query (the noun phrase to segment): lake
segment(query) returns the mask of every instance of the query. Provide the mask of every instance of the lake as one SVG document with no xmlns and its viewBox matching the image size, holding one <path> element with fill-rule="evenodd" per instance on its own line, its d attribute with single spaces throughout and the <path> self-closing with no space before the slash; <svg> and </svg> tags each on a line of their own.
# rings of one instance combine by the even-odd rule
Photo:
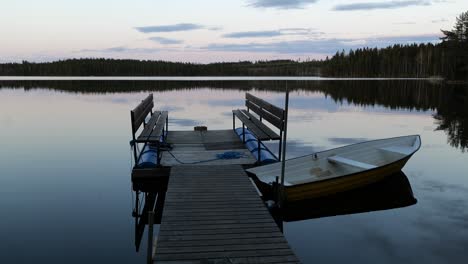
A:
<svg viewBox="0 0 468 264">
<path fill-rule="evenodd" d="M 281 223 L 288 242 L 303 263 L 342 263 L 351 260 L 357 263 L 459 263 L 467 258 L 468 231 L 468 85 L 447 85 L 440 82 L 419 80 L 269 80 L 255 79 L 245 80 L 158 80 L 46 80 L 0 80 L 0 249 L 1 263 L 144 263 L 146 256 L 144 235 L 139 253 L 135 249 L 135 224 L 132 215 L 135 199 L 131 184 L 130 116 L 129 111 L 150 93 L 154 94 L 156 108 L 169 111 L 169 130 L 192 130 L 194 126 L 205 125 L 210 130 L 232 128 L 232 109 L 243 108 L 245 92 L 249 92 L 279 106 L 284 106 L 285 86 L 290 90 L 287 157 L 291 158 L 366 140 L 415 134 L 421 135 L 422 146 L 403 169 L 403 178 L 408 181 L 415 199 L 413 203 L 397 208 L 324 217 L 316 216 L 302 217 Z M 306 215 L 312 208 L 300 207 Z"/>
</svg>

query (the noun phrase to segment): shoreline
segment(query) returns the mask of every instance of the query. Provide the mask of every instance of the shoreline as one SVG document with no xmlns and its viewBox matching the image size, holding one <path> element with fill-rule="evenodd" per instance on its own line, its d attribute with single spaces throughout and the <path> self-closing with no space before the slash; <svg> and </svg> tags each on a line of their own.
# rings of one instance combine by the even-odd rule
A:
<svg viewBox="0 0 468 264">
<path fill-rule="evenodd" d="M 416 80 L 439 81 L 446 81 L 442 78 L 437 77 L 421 78 L 390 78 L 378 77 L 374 78 L 368 77 L 358 77 L 354 78 L 350 77 L 346 77 L 342 78 L 338 77 L 301 76 L 0 76 L 0 81 L 354 81 L 370 81 L 399 80 Z M 468 81 L 460 81 L 466 83 Z"/>
</svg>

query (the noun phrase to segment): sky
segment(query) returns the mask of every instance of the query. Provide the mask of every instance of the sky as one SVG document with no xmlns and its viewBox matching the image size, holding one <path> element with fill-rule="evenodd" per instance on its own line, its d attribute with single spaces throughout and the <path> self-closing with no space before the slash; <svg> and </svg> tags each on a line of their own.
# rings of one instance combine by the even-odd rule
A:
<svg viewBox="0 0 468 264">
<path fill-rule="evenodd" d="M 428 42 L 437 42 L 441 34 L 439 29 L 452 29 L 457 16 L 468 9 L 468 2 L 464 0 L 270 0 L 173 0 L 169 1 L 155 0 L 21 0 L 10 1 L 2 0 L 0 11 L 0 62 L 37 61 L 48 61 L 71 58 L 110 58 L 176 61 L 205 63 L 223 61 L 292 59 L 297 60 L 322 59 L 339 51 L 367 47 L 384 47 L 389 45 Z"/>
</svg>

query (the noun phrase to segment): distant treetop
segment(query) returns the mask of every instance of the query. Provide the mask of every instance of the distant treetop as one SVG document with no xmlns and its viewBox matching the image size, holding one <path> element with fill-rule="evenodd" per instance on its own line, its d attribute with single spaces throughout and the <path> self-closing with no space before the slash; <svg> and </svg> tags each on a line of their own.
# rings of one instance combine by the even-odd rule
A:
<svg viewBox="0 0 468 264">
<path fill-rule="evenodd" d="M 454 27 L 453 30 L 441 30 L 442 32 L 445 36 L 441 38 L 444 42 L 445 41 L 468 42 L 468 11 L 462 13 L 456 18 L 456 22 Z"/>
</svg>

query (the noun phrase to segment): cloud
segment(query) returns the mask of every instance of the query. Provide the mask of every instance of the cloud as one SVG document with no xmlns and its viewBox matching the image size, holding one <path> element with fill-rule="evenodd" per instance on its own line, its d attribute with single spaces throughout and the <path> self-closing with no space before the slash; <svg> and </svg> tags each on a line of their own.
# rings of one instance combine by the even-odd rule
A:
<svg viewBox="0 0 468 264">
<path fill-rule="evenodd" d="M 432 35 L 393 36 L 358 39 L 349 39 L 345 38 L 329 39 L 316 39 L 306 40 L 284 41 L 271 42 L 265 43 L 253 42 L 241 44 L 211 44 L 201 48 L 202 50 L 215 51 L 244 52 L 260 52 L 286 54 L 308 54 L 313 53 L 332 54 L 337 51 L 344 50 L 355 49 L 363 47 L 385 47 L 396 44 L 424 43 L 429 42 L 435 42 L 439 41 L 439 35 Z"/>
<path fill-rule="evenodd" d="M 205 26 L 197 24 L 189 23 L 178 23 L 180 24 L 167 25 L 149 26 L 139 27 L 135 27 L 135 29 L 143 33 L 153 33 L 168 32 L 189 31 L 201 29 L 205 29 Z"/>
<path fill-rule="evenodd" d="M 413 25 L 417 23 L 413 21 L 407 21 L 405 22 L 398 22 L 392 23 L 395 25 Z"/>
<path fill-rule="evenodd" d="M 224 33 L 223 37 L 228 38 L 254 38 L 269 37 L 273 37 L 285 35 L 318 35 L 325 34 L 322 32 L 315 32 L 311 30 L 313 29 L 303 28 L 286 28 L 277 30 L 253 31 L 248 31 L 236 32 L 225 34 Z"/>
<path fill-rule="evenodd" d="M 181 40 L 168 38 L 155 36 L 156 37 L 150 37 L 149 40 L 162 44 L 166 45 L 176 44 L 180 44 L 184 42 Z"/>
<path fill-rule="evenodd" d="M 116 46 L 118 47 L 113 47 L 101 49 L 83 49 L 78 51 L 78 52 L 89 53 L 93 53 L 97 52 L 102 53 L 154 53 L 162 51 L 164 49 L 148 48 L 130 48 L 122 46 Z"/>
<path fill-rule="evenodd" d="M 394 1 L 372 2 L 362 2 L 346 4 L 336 5 L 332 10 L 339 11 L 348 11 L 363 10 L 386 9 L 393 9 L 406 7 L 413 6 L 426 6 L 431 5 L 431 2 L 426 0 L 402 0 L 398 1 Z"/>
<path fill-rule="evenodd" d="M 287 9 L 301 9 L 308 5 L 312 4 L 318 1 L 319 0 L 253 0 L 251 1 L 250 2 L 250 6 L 258 8 L 268 8 Z"/>
<path fill-rule="evenodd" d="M 274 30 L 270 31 L 253 31 L 237 32 L 225 34 L 224 33 L 223 37 L 228 38 L 243 38 L 262 37 L 269 37 L 280 36 L 281 34 L 282 33 L 278 30 Z"/>
<path fill-rule="evenodd" d="M 440 18 L 442 19 L 437 19 L 431 20 L 431 23 L 439 23 L 448 22 L 448 19 L 444 18 Z"/>
</svg>

